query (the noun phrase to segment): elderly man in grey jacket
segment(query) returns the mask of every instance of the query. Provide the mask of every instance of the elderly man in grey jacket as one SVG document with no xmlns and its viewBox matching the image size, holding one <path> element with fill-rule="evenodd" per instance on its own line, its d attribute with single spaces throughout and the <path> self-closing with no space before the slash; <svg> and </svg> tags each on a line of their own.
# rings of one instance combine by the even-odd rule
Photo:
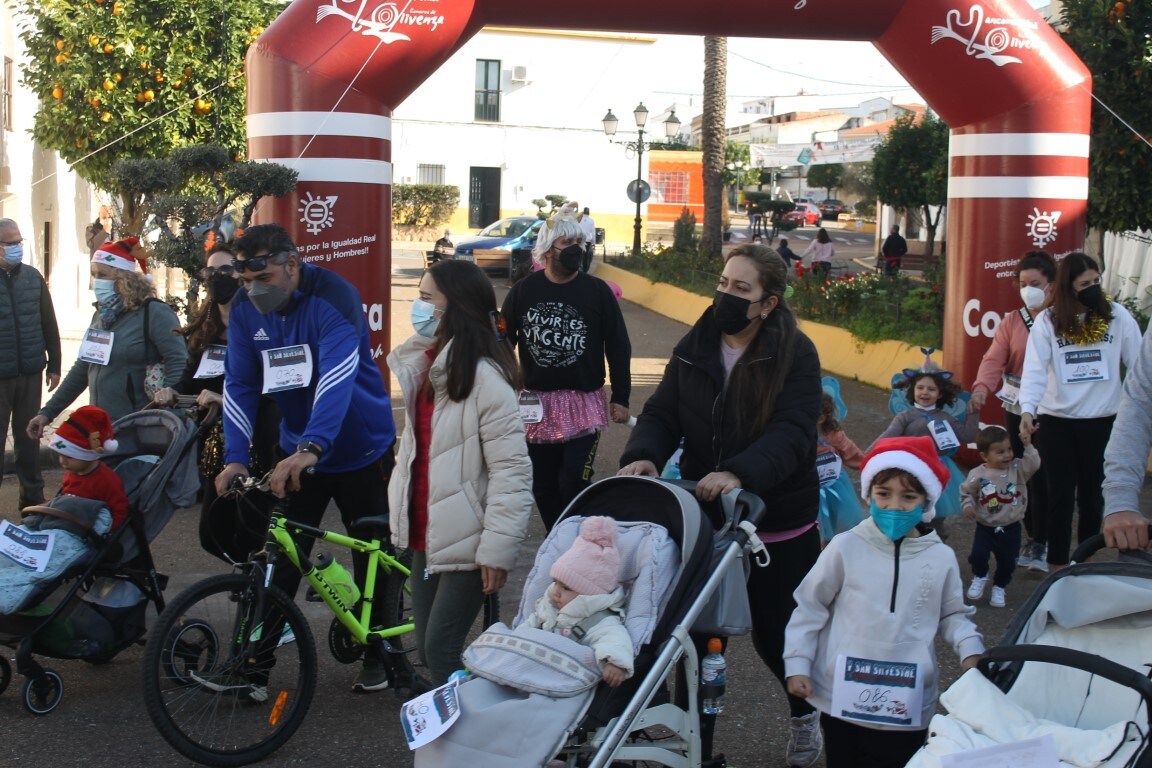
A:
<svg viewBox="0 0 1152 768">
<path fill-rule="evenodd" d="M 25 434 L 24 427 L 40 408 L 42 391 L 41 376 L 44 371 L 49 391 L 55 389 L 61 379 L 61 347 L 58 326 L 49 292 L 43 277 L 33 266 L 24 263 L 25 247 L 18 224 L 12 219 L 0 218 L 0 246 L 4 251 L 0 263 L 0 346 L 0 418 L 6 429 L 11 426 L 17 478 L 20 485 L 19 508 L 43 503 L 43 481 L 39 465 L 39 442 Z M 0 454 L 0 474 L 3 470 L 3 456 Z"/>
</svg>

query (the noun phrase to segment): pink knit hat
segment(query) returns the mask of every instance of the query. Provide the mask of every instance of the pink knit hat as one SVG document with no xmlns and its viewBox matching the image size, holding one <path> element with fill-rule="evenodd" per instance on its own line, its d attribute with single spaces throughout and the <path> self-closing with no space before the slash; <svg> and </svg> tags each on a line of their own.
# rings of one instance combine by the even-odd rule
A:
<svg viewBox="0 0 1152 768">
<path fill-rule="evenodd" d="M 575 592 L 582 595 L 611 594 L 619 585 L 619 553 L 616 546 L 618 532 L 616 523 L 611 517 L 598 516 L 586 518 L 581 525 L 580 534 L 569 550 L 558 558 L 552 566 L 550 573 L 552 579 L 561 582 Z"/>
</svg>

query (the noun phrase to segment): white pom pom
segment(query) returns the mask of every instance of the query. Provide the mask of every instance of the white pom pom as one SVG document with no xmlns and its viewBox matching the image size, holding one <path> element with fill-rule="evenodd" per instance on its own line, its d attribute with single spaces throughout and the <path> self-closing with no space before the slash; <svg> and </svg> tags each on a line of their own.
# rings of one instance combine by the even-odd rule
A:
<svg viewBox="0 0 1152 768">
<path fill-rule="evenodd" d="M 104 449 L 108 452 L 114 452 L 118 449 L 119 445 L 118 441 L 114 439 L 104 441 L 103 445 Z"/>
</svg>

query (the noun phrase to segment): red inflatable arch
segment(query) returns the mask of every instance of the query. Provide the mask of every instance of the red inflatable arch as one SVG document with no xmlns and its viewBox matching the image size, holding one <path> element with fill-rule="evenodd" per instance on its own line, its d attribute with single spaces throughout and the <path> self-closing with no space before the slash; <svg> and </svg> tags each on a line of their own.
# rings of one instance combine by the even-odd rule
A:
<svg viewBox="0 0 1152 768">
<path fill-rule="evenodd" d="M 538 26 L 559 29 L 585 29 L 592 19 L 597 29 L 624 32 L 811 38 L 872 41 L 951 128 L 945 339 L 948 365 L 969 384 L 1000 316 L 1021 304 L 1010 266 L 1026 250 L 1042 247 L 1057 254 L 1082 247 L 1085 231 L 1091 78 L 1083 65 L 1024 0 L 714 0 L 706 6 L 681 0 L 528 4 L 515 0 L 295 0 L 251 49 L 248 60 L 250 157 L 283 162 L 300 170 L 300 183 L 294 195 L 262 208 L 258 220 L 279 222 L 291 230 L 308 260 L 317 260 L 349 277 L 361 288 L 377 352 L 387 351 L 390 271 L 391 114 L 394 108 L 484 25 Z"/>
</svg>

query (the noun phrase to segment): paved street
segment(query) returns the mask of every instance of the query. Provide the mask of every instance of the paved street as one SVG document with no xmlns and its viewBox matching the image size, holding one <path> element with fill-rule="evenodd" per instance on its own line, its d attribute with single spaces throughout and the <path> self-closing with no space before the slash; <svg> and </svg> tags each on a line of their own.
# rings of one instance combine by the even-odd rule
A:
<svg viewBox="0 0 1152 768">
<path fill-rule="evenodd" d="M 0 699 L 0 765 L 64 768 L 141 768 L 160 765 L 179 767 L 194 765 L 178 757 L 158 735 L 143 710 L 139 681 L 142 650 L 133 648 L 106 665 L 94 666 L 74 661 L 47 661 L 64 676 L 65 698 L 57 712 L 38 719 L 27 714 L 18 702 L 19 677 Z M 399 701 L 389 692 L 357 696 L 348 691 L 356 670 L 333 662 L 323 643 L 329 619 L 321 606 L 303 603 L 320 643 L 320 684 L 306 723 L 289 744 L 263 764 L 271 766 L 316 765 L 411 765 L 397 719 Z M 717 750 L 725 752 L 738 768 L 783 766 L 787 713 L 782 691 L 755 656 L 749 638 L 736 638 L 729 646 L 728 706 L 717 725 Z M 687 327 L 625 301 L 624 310 L 634 349 L 634 410 L 637 414 L 661 376 L 666 356 Z M 197 510 L 179 511 L 154 544 L 160 569 L 172 577 L 169 598 L 198 579 L 224 571 L 222 565 L 199 551 L 196 534 Z M 850 412 L 844 428 L 864 448 L 888 424 L 887 393 L 845 380 L 844 393 Z M 420 271 L 420 256 L 414 251 L 397 250 L 391 309 L 394 342 L 409 334 L 409 306 Z M 1040 581 L 1038 574 L 1022 573 L 1008 590 L 1008 609 L 979 608 L 976 619 L 991 643 L 998 639 L 1014 609 Z M 505 596 L 504 617 L 510 621 L 519 590 L 544 531 L 534 519 L 529 544 L 522 555 Z M 597 477 L 611 475 L 628 436 L 628 428 L 614 425 L 603 438 L 596 466 Z M 0 488 L 0 510 L 11 519 L 16 499 L 16 486 L 10 477 Z M 970 524 L 955 524 L 951 542 L 964 561 L 971 535 Z M 949 649 L 941 650 L 945 685 L 955 678 L 958 666 Z M 60 472 L 48 473 L 48 491 L 58 488 Z M 338 527 L 338 517 L 330 510 L 326 523 Z M 799 233 L 810 237 L 814 229 Z"/>
</svg>

